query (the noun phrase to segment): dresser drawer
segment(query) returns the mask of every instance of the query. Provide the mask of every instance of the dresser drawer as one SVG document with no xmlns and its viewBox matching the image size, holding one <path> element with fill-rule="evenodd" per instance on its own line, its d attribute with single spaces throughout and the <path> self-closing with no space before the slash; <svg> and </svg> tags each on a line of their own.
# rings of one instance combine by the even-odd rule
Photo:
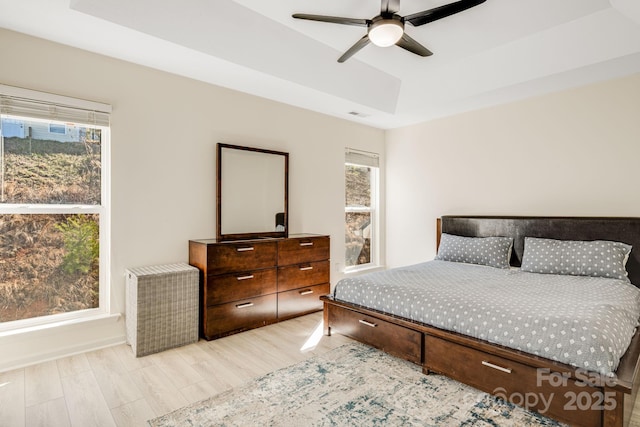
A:
<svg viewBox="0 0 640 427">
<path fill-rule="evenodd" d="M 265 325 L 277 321 L 277 294 L 272 294 L 264 296 L 241 300 L 234 302 L 208 307 L 206 311 L 205 337 L 209 339 L 216 338 L 227 334 Z"/>
<path fill-rule="evenodd" d="M 272 267 L 276 265 L 277 257 L 277 242 L 235 242 L 212 245 L 208 246 L 207 265 L 207 271 L 209 275 L 215 275 L 240 271 L 246 271 L 255 270 Z"/>
<path fill-rule="evenodd" d="M 427 335 L 424 344 L 425 348 L 424 365 L 428 370 L 443 374 L 453 379 L 458 380 L 481 390 L 498 396 L 557 419 L 586 427 L 599 426 L 602 414 L 597 407 L 606 403 L 600 389 L 576 382 L 569 377 L 562 378 L 558 373 L 551 378 L 549 370 L 541 370 L 442 339 Z M 586 411 L 575 410 L 577 406 Z M 590 403 L 584 408 L 587 399 Z M 597 410 L 587 410 L 592 408 Z"/>
<path fill-rule="evenodd" d="M 373 346 L 393 355 L 410 361 L 417 364 L 421 364 L 422 338 L 422 333 L 390 323 L 340 307 L 332 307 L 329 311 L 329 323 L 332 333 L 336 332 Z"/>
<path fill-rule="evenodd" d="M 330 290 L 330 284 L 327 283 L 318 285 L 306 287 L 278 293 L 278 321 L 308 313 L 322 310 L 324 304 L 319 299 L 320 296 L 329 294 Z"/>
<path fill-rule="evenodd" d="M 318 261 L 328 260 L 330 257 L 330 240 L 328 236 L 320 236 L 316 237 L 292 238 L 278 241 L 278 265 L 282 266 L 296 264 Z"/>
<path fill-rule="evenodd" d="M 329 282 L 329 271 L 330 265 L 329 261 L 320 261 L 316 262 L 306 263 L 278 268 L 278 291 L 280 292 Z"/>
<path fill-rule="evenodd" d="M 261 270 L 237 273 L 218 276 L 208 276 L 206 285 L 207 289 L 206 295 L 207 299 L 206 304 L 208 306 L 230 302 L 248 298 L 270 294 L 277 292 L 277 270 L 274 268 Z"/>
</svg>

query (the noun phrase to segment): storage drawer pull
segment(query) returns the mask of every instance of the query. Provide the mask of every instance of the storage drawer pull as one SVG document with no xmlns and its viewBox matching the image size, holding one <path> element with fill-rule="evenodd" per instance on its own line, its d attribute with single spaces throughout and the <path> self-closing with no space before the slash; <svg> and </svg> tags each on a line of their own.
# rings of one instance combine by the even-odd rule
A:
<svg viewBox="0 0 640 427">
<path fill-rule="evenodd" d="M 481 361 L 482 365 L 498 370 L 504 372 L 511 375 L 512 371 L 511 369 L 502 367 L 491 363 L 487 361 Z"/>
<path fill-rule="evenodd" d="M 313 270 L 313 266 L 308 266 L 306 267 L 300 267 L 299 270 L 302 271 L 306 271 Z"/>
<path fill-rule="evenodd" d="M 305 291 L 301 291 L 298 293 L 302 296 L 312 294 L 315 292 L 312 290 L 303 290 Z"/>
<path fill-rule="evenodd" d="M 246 276 L 238 276 L 237 279 L 239 281 L 253 279 L 254 277 L 254 275 L 248 275 Z"/>
<path fill-rule="evenodd" d="M 372 323 L 365 320 L 359 320 L 359 323 L 363 324 L 370 327 L 377 327 L 377 324 Z"/>
<path fill-rule="evenodd" d="M 254 250 L 254 247 L 243 247 L 241 248 L 236 248 L 237 252 L 241 252 L 252 251 Z"/>
<path fill-rule="evenodd" d="M 245 303 L 236 305 L 236 308 L 240 309 L 245 308 L 252 307 L 254 304 L 252 302 L 249 302 Z"/>
<path fill-rule="evenodd" d="M 298 245 L 303 246 L 313 246 L 314 243 L 312 242 L 302 242 Z"/>
</svg>

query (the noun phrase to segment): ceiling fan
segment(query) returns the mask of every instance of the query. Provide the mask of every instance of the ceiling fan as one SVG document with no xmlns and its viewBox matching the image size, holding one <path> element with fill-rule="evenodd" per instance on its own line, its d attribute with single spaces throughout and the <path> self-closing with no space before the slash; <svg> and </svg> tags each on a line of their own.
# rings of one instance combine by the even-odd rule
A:
<svg viewBox="0 0 640 427">
<path fill-rule="evenodd" d="M 398 15 L 401 0 L 381 0 L 381 13 L 371 19 L 359 19 L 308 14 L 292 14 L 293 18 L 347 25 L 367 27 L 367 33 L 341 56 L 337 62 L 342 63 L 371 42 L 377 46 L 386 47 L 394 44 L 410 52 L 424 57 L 432 55 L 431 51 L 407 35 L 404 29 L 406 21 L 414 26 L 420 26 L 455 14 L 485 2 L 487 0 L 462 0 L 413 14 L 404 16 Z"/>
</svg>

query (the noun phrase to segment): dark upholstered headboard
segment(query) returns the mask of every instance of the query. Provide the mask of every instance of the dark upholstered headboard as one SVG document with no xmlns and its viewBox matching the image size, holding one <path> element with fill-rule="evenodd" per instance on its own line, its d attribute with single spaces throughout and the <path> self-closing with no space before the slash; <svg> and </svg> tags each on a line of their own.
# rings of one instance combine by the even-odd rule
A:
<svg viewBox="0 0 640 427">
<path fill-rule="evenodd" d="M 467 216 L 442 216 L 440 226 L 441 232 L 450 234 L 474 237 L 505 236 L 514 238 L 514 250 L 512 255 L 511 264 L 518 267 L 521 263 L 524 247 L 524 236 L 533 237 L 550 238 L 562 240 L 606 240 L 623 242 L 633 246 L 629 259 L 626 266 L 631 282 L 640 288 L 640 218 L 592 217 L 527 217 Z"/>
</svg>

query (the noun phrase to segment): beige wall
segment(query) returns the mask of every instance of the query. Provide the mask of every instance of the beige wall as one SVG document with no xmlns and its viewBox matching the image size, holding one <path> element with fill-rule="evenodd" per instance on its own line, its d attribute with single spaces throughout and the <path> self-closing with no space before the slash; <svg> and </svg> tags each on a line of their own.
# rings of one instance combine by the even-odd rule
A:
<svg viewBox="0 0 640 427">
<path fill-rule="evenodd" d="M 438 216 L 448 214 L 541 215 L 576 216 L 640 216 L 640 73 L 629 77 L 433 121 L 386 132 L 387 202 L 387 266 L 405 265 L 431 259 L 435 254 L 435 221 Z"/>
<path fill-rule="evenodd" d="M 111 251 L 111 313 L 124 312 L 124 270 L 129 267 L 188 261 L 187 243 L 189 239 L 215 236 L 215 144 L 219 142 L 267 148 L 290 153 L 290 232 L 328 233 L 332 236 L 331 255 L 336 263 L 344 257 L 344 151 L 347 146 L 384 154 L 384 131 L 293 107 L 16 33 L 0 29 L 0 49 L 2 60 L 0 83 L 107 103 L 113 105 L 111 141 L 112 168 L 111 177 L 112 246 Z M 73 333 L 57 332 L 59 339 L 33 343 L 25 336 L 11 338 L 12 352 L 5 353 L 7 338 L 0 337 L 0 368 L 27 358 L 22 349 L 28 349 L 29 357 L 54 357 L 67 349 L 81 352 L 83 343 L 91 341 L 90 346 L 105 345 L 124 338 L 124 327 L 121 319 L 101 326 L 97 335 L 89 339 L 91 328 L 74 327 Z M 341 277 L 333 268 L 332 282 Z"/>
<path fill-rule="evenodd" d="M 112 225 L 111 312 L 120 314 L 124 309 L 124 269 L 130 267 L 187 260 L 187 239 L 210 237 L 215 233 L 215 142 L 220 142 L 263 147 L 290 153 L 290 231 L 332 234 L 332 263 L 342 262 L 344 185 L 342 176 L 345 146 L 383 153 L 382 214 L 386 216 L 386 261 L 391 267 L 431 259 L 435 252 L 435 218 L 444 214 L 583 215 L 640 216 L 640 192 L 635 188 L 640 181 L 640 75 L 385 132 L 345 121 L 0 29 L 0 83 L 112 104 Z M 67 326 L 36 334 L 0 337 L 0 369 L 124 340 L 124 319 L 106 319 L 96 323 Z M 342 276 L 332 269 L 333 283 Z"/>
</svg>

